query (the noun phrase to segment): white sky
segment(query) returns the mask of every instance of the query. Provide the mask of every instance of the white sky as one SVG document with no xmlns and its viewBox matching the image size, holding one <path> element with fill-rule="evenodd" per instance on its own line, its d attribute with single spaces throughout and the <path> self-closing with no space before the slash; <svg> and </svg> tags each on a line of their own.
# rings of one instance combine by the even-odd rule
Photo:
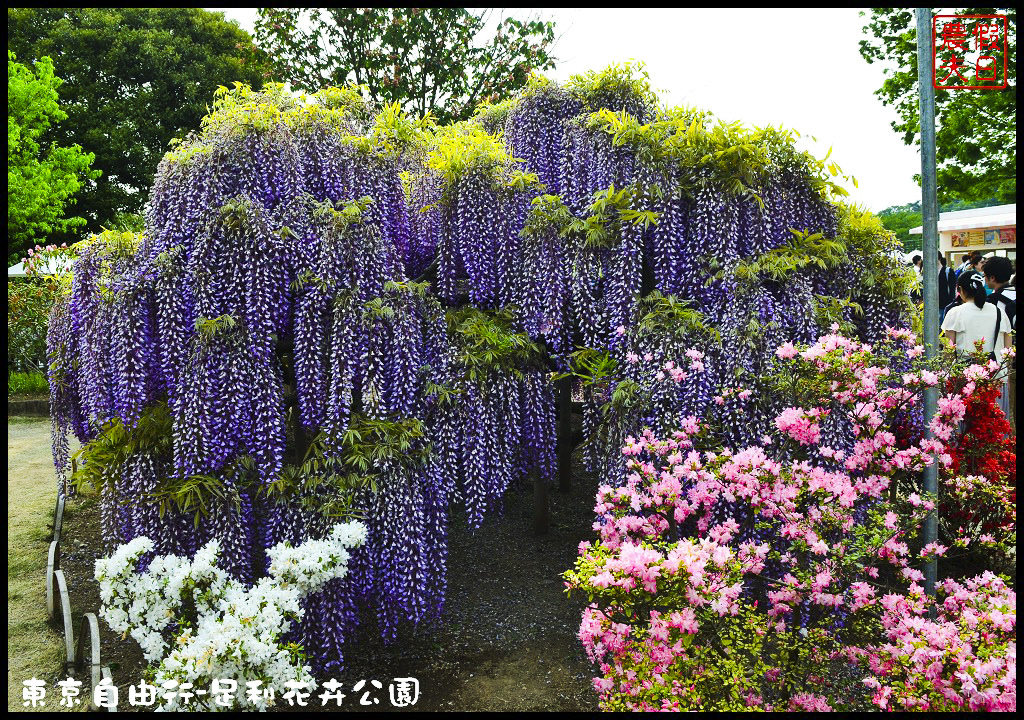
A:
<svg viewBox="0 0 1024 720">
<path fill-rule="evenodd" d="M 920 199 L 920 190 L 912 176 L 921 170 L 917 147 L 905 145 L 889 123 L 898 117 L 892 107 L 884 107 L 873 93 L 883 80 L 881 64 L 868 65 L 859 54 L 858 45 L 866 18 L 859 18 L 857 9 L 541 9 L 542 18 L 554 20 L 560 38 L 553 51 L 559 62 L 550 76 L 563 82 L 571 75 L 630 60 L 643 61 L 662 100 L 672 105 L 685 104 L 708 110 L 727 122 L 739 120 L 748 125 L 781 125 L 806 136 L 799 145 L 821 158 L 832 148 L 832 159 L 857 180 L 859 188 L 846 184 L 851 200 L 875 211 Z M 251 33 L 257 10 L 251 8 L 208 8 L 221 11 Z M 513 11 L 516 17 L 526 17 L 527 9 Z"/>
</svg>

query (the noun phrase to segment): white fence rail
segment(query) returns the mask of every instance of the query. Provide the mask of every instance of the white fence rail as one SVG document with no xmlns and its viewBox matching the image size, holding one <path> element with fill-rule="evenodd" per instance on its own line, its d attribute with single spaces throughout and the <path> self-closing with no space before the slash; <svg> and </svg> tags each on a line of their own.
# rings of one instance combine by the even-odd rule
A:
<svg viewBox="0 0 1024 720">
<path fill-rule="evenodd" d="M 79 623 L 77 637 L 74 632 L 71 608 L 66 579 L 60 565 L 60 545 L 64 513 L 65 500 L 62 496 L 57 501 L 55 512 L 53 538 L 49 547 L 46 574 L 46 603 L 49 620 L 55 620 L 59 610 L 63 623 L 64 638 L 66 654 L 65 672 L 75 669 L 81 671 L 89 667 L 91 686 L 89 696 L 91 709 L 98 709 L 92 702 L 95 689 L 104 678 L 112 680 L 109 668 L 101 664 L 99 623 L 95 613 L 85 612 Z M 111 712 L 115 712 L 116 708 L 107 708 Z"/>
</svg>

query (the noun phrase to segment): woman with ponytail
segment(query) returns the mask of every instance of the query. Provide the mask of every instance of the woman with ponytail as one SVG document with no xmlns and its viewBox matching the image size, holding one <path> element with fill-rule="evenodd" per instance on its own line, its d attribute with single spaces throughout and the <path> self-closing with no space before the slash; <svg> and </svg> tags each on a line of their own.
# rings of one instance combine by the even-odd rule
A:
<svg viewBox="0 0 1024 720">
<path fill-rule="evenodd" d="M 986 302 L 985 284 L 981 274 L 973 271 L 966 271 L 957 280 L 957 292 L 963 303 L 950 309 L 943 320 L 941 328 L 960 354 L 973 352 L 977 341 L 982 341 L 982 350 L 993 354 L 999 360 L 1002 349 L 1010 344 L 1010 321 L 995 305 Z"/>
</svg>

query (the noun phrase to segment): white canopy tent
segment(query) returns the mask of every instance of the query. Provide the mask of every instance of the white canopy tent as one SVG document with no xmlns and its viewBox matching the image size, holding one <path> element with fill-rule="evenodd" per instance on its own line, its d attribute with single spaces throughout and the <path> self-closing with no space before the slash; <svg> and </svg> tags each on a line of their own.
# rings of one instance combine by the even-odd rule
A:
<svg viewBox="0 0 1024 720">
<path fill-rule="evenodd" d="M 1016 257 L 1016 204 L 1008 204 L 991 207 L 941 213 L 938 219 L 939 249 L 949 263 L 958 263 L 961 255 L 978 252 L 985 256 L 1001 255 L 1012 259 Z M 911 235 L 920 235 L 923 230 L 920 226 L 909 230 Z"/>
<path fill-rule="evenodd" d="M 939 233 L 963 230 L 980 229 L 1016 225 L 1016 208 L 1015 204 L 941 213 L 938 222 L 938 229 Z M 923 230 L 921 225 L 910 230 L 909 234 L 922 234 Z"/>
</svg>

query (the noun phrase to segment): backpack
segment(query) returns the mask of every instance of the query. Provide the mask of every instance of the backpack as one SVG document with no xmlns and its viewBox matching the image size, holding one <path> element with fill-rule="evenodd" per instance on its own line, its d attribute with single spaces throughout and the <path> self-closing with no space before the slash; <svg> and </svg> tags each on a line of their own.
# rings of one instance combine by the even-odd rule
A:
<svg viewBox="0 0 1024 720">
<path fill-rule="evenodd" d="M 1003 295 L 1003 288 L 1001 288 L 989 295 L 986 301 L 995 304 L 998 309 L 1000 300 L 1003 302 L 1005 311 L 1010 323 L 1011 328 L 1015 327 L 1015 300 L 1009 298 Z"/>
<path fill-rule="evenodd" d="M 993 293 L 987 298 L 987 302 L 990 302 L 996 305 L 997 310 L 999 310 L 998 300 L 1002 300 L 1005 304 L 1006 313 L 1010 322 L 1011 330 L 1015 328 L 1015 300 L 1008 298 L 1003 295 L 1003 288 L 1001 288 Z M 1012 333 L 1012 344 L 1016 347 L 1016 333 Z M 1017 360 L 1016 355 L 1011 363 L 1011 367 L 1016 368 Z"/>
</svg>

